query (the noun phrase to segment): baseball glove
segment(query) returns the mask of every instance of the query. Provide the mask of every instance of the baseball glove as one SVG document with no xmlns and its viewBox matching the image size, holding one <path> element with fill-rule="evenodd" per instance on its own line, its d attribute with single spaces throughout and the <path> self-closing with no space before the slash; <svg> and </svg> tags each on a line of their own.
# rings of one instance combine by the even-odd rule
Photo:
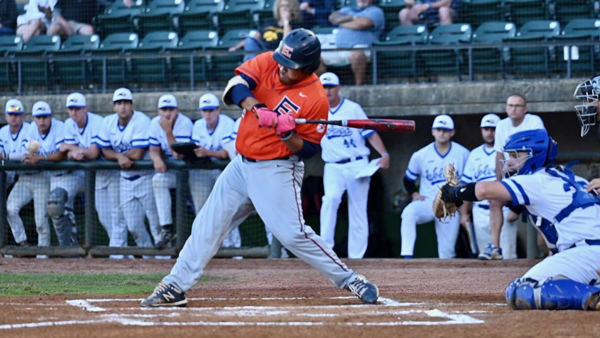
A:
<svg viewBox="0 0 600 338">
<path fill-rule="evenodd" d="M 440 190 L 435 197 L 433 205 L 433 212 L 435 217 L 440 220 L 450 216 L 454 216 L 460 205 L 457 205 L 457 200 L 454 194 L 455 187 L 458 187 L 459 181 L 456 171 L 452 164 L 447 164 L 444 168 L 444 174 L 447 182 Z"/>
</svg>

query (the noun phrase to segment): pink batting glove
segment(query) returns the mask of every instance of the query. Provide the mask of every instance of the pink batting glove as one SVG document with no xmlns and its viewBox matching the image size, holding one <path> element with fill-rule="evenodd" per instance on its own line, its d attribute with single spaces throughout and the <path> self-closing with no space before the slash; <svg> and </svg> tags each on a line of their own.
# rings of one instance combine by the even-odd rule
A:
<svg viewBox="0 0 600 338">
<path fill-rule="evenodd" d="M 259 126 L 264 127 L 273 127 L 273 121 L 277 118 L 277 114 L 267 108 L 263 107 L 259 108 L 255 108 L 254 110 L 258 117 L 259 122 Z"/>
<path fill-rule="evenodd" d="M 296 125 L 295 120 L 293 116 L 288 114 L 283 114 L 278 116 L 277 117 L 277 121 L 276 132 L 279 137 L 284 136 L 295 129 Z"/>
</svg>

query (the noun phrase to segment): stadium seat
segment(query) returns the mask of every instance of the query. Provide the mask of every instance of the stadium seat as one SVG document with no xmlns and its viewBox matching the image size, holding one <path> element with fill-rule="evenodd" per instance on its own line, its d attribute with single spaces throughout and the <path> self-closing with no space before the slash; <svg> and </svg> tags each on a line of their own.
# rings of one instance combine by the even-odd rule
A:
<svg viewBox="0 0 600 338">
<path fill-rule="evenodd" d="M 24 45 L 22 50 L 15 50 L 8 53 L 17 63 L 17 68 L 20 63 L 20 71 L 22 83 L 28 85 L 34 85 L 45 84 L 49 89 L 50 81 L 50 76 L 48 64 L 47 60 L 29 61 L 20 61 L 20 59 L 28 57 L 40 57 L 46 55 L 47 52 L 59 50 L 61 45 L 61 40 L 59 35 L 39 35 L 33 37 Z"/>
<path fill-rule="evenodd" d="M 207 57 L 207 78 L 209 84 L 213 82 L 226 83 L 234 74 L 234 69 L 243 63 L 243 55 L 224 55 Z M 213 47 L 207 47 L 206 50 L 209 50 L 221 52 L 227 51 L 231 47 L 237 44 L 246 37 L 249 31 L 246 29 L 235 29 L 227 32 L 220 40 L 217 46 Z"/>
<path fill-rule="evenodd" d="M 104 72 L 104 60 L 95 58 L 91 60 L 92 68 L 92 74 L 95 83 L 104 83 L 104 76 L 107 84 L 117 84 L 121 86 L 128 84 L 127 62 L 123 59 L 106 59 L 106 72 Z M 139 40 L 137 33 L 116 33 L 110 35 L 101 43 L 100 48 L 90 51 L 90 55 L 94 57 L 101 57 L 112 56 L 122 54 L 124 50 L 137 47 Z"/>
<path fill-rule="evenodd" d="M 0 36 L 0 84 L 6 86 L 11 86 L 15 82 L 15 78 L 14 69 L 11 65 L 11 59 L 3 56 L 6 56 L 9 52 L 22 50 L 23 44 L 23 39 L 19 36 Z"/>
<path fill-rule="evenodd" d="M 553 17 L 563 25 L 565 25 L 571 21 L 575 19 L 581 19 L 598 17 L 594 7 L 596 2 L 592 0 L 554 0 L 550 3 L 553 8 Z"/>
<path fill-rule="evenodd" d="M 249 29 L 256 28 L 258 23 L 258 19 L 255 20 L 253 13 L 264 8 L 264 0 L 229 0 L 226 4 L 222 12 L 218 12 L 214 13 L 218 27 L 218 30 L 220 34 L 233 29 Z"/>
<path fill-rule="evenodd" d="M 144 37 L 148 32 L 165 31 L 169 31 L 174 30 L 172 14 L 174 16 L 183 13 L 185 6 L 184 0 L 153 0 L 140 15 L 134 18 L 134 22 L 136 22 L 137 30 Z"/>
<path fill-rule="evenodd" d="M 500 47 L 494 46 L 494 44 L 500 43 L 515 36 L 516 34 L 516 27 L 513 23 L 505 22 L 486 22 L 478 27 L 473 34 L 472 39 L 472 44 L 490 44 L 490 49 L 484 49 L 474 48 L 472 51 L 472 70 L 474 74 L 479 73 L 502 73 L 503 80 L 506 77 L 505 55 L 507 55 L 507 51 Z"/>
<path fill-rule="evenodd" d="M 505 19 L 502 6 L 502 0 L 463 0 L 458 3 L 461 22 L 470 23 L 473 28 L 478 28 L 483 22 L 500 22 Z"/>
<path fill-rule="evenodd" d="M 336 10 L 345 7 L 356 7 L 356 0 L 336 0 L 336 5 L 335 3 Z M 373 3 L 376 4 L 376 2 Z"/>
<path fill-rule="evenodd" d="M 509 20 L 519 26 L 523 26 L 527 21 L 542 20 L 546 20 L 548 17 L 548 5 L 547 0 L 505 0 L 506 11 L 509 13 Z"/>
<path fill-rule="evenodd" d="M 430 79 L 432 75 L 443 74 L 456 74 L 459 80 L 462 80 L 461 74 L 463 70 L 461 67 L 464 59 L 466 61 L 464 50 L 448 48 L 443 50 L 436 50 L 422 51 L 417 53 L 417 61 L 424 62 L 426 74 Z M 472 29 L 469 24 L 456 23 L 458 24 L 440 25 L 432 31 L 428 39 L 429 45 L 456 45 L 462 43 L 467 43 L 471 41 Z"/>
<path fill-rule="evenodd" d="M 379 6 L 384 12 L 386 26 L 391 27 L 395 27 L 399 20 L 399 13 L 405 6 L 405 0 L 380 0 Z"/>
<path fill-rule="evenodd" d="M 91 81 L 89 71 L 88 62 L 85 60 L 63 60 L 53 59 L 51 62 L 51 67 L 54 77 L 59 84 L 78 84 L 83 87 L 87 83 Z M 73 35 L 64 42 L 60 50 L 49 53 L 52 57 L 71 56 L 79 56 L 84 54 L 88 50 L 98 49 L 100 45 L 100 39 L 98 35 Z"/>
<path fill-rule="evenodd" d="M 177 16 L 178 30 L 181 35 L 186 34 L 191 31 L 208 30 L 216 28 L 216 24 L 213 20 L 212 13 L 223 11 L 225 0 L 191 0 L 185 8 L 184 12 Z"/>
<path fill-rule="evenodd" d="M 560 41 L 564 40 L 571 41 L 600 41 L 600 19 L 574 19 L 566 25 L 561 35 L 553 37 L 554 41 Z M 571 47 L 571 72 L 581 74 L 585 76 L 596 72 L 600 63 L 597 59 L 597 53 L 594 46 L 584 46 L 575 44 Z M 569 54 L 569 47 L 565 46 L 563 47 L 557 47 L 557 53 L 556 62 L 557 70 L 565 74 L 567 71 Z"/>
<path fill-rule="evenodd" d="M 12 51 L 17 51 L 22 49 L 23 47 L 23 39 L 19 36 L 0 36 L 0 56 L 4 56 L 7 52 Z"/>
<path fill-rule="evenodd" d="M 273 18 L 273 7 L 275 3 L 275 0 L 265 0 L 264 3 L 264 7 L 261 9 L 254 12 L 254 13 L 258 18 L 258 26 L 261 27 L 265 24 L 265 22 Z M 306 28 L 311 28 L 309 27 L 303 27 Z"/>
<path fill-rule="evenodd" d="M 378 79 L 393 79 L 399 77 L 404 77 L 411 76 L 418 80 L 419 72 L 422 68 L 417 66 L 415 51 L 406 51 L 397 50 L 393 51 L 377 51 L 378 75 Z M 396 46 L 426 44 L 429 34 L 426 25 L 415 25 L 413 26 L 397 26 L 390 32 L 386 36 L 384 41 L 373 43 L 374 47 Z"/>
<path fill-rule="evenodd" d="M 95 27 L 102 39 L 111 34 L 132 31 L 134 30 L 133 17 L 142 14 L 143 6 L 136 5 L 130 8 L 125 6 L 122 1 L 115 1 L 106 11 L 106 13 L 98 15 L 95 19 Z"/>
<path fill-rule="evenodd" d="M 131 58 L 131 80 L 138 84 L 161 83 L 166 86 L 169 80 L 169 75 L 167 71 L 165 58 L 147 57 L 143 58 Z M 126 50 L 126 54 L 133 55 L 154 55 L 162 52 L 167 48 L 172 48 L 177 46 L 178 42 L 178 35 L 174 32 L 151 32 L 140 41 L 137 47 Z"/>
<path fill-rule="evenodd" d="M 518 76 L 525 74 L 544 74 L 549 77 L 552 70 L 551 64 L 553 57 L 550 53 L 554 51 L 554 48 L 542 47 L 522 47 L 510 47 L 510 72 Z M 560 25 L 558 21 L 541 20 L 539 21 L 532 21 L 528 22 L 520 28 L 516 36 L 506 40 L 512 43 L 525 42 L 546 41 L 560 35 Z"/>
<path fill-rule="evenodd" d="M 202 56 L 188 56 L 184 57 L 177 57 L 169 58 L 171 74 L 174 76 L 174 80 L 183 83 L 189 84 L 190 88 L 195 88 L 196 81 L 206 82 L 206 57 Z M 191 31 L 182 38 L 177 46 L 165 49 L 165 53 L 171 53 L 201 51 L 209 47 L 216 47 L 219 41 L 218 35 L 216 31 Z M 193 80 L 192 78 L 193 71 Z"/>
<path fill-rule="evenodd" d="M 73 35 L 66 40 L 61 47 L 61 50 L 82 49 L 82 50 L 99 48 L 100 44 L 100 39 L 99 35 Z"/>
</svg>

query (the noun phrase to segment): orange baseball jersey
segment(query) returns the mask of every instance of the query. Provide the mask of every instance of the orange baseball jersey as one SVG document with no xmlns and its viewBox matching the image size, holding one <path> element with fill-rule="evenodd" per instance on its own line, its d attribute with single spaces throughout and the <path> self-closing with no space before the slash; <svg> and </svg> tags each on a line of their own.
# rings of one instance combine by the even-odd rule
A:
<svg viewBox="0 0 600 338">
<path fill-rule="evenodd" d="M 302 118 L 315 120 L 328 118 L 329 104 L 323 87 L 318 77 L 314 73 L 295 85 L 286 85 L 280 82 L 279 73 L 279 65 L 273 58 L 273 52 L 266 52 L 253 59 L 249 60 L 235 70 L 236 75 L 242 73 L 250 77 L 256 82 L 257 86 L 253 91 L 254 97 L 273 111 L 279 114 L 291 114 L 296 118 Z M 257 117 L 251 112 L 244 112 L 237 136 L 236 147 L 239 153 L 249 158 L 261 160 L 273 159 L 293 155 L 285 143 L 278 138 L 274 130 L 264 127 L 259 127 Z M 297 124 L 295 131 L 296 135 L 307 141 L 319 144 L 326 131 L 326 125 L 306 124 Z"/>
</svg>

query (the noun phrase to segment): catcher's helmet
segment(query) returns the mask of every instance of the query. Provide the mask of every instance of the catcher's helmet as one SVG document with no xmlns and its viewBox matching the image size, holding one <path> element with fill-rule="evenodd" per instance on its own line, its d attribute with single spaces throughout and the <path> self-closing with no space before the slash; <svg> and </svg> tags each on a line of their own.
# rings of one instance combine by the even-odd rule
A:
<svg viewBox="0 0 600 338">
<path fill-rule="evenodd" d="M 275 51 L 273 55 L 274 60 L 281 65 L 287 68 L 294 69 L 303 69 L 304 73 L 311 74 L 318 68 L 320 63 L 321 47 L 320 41 L 312 31 L 300 28 L 292 31 L 281 41 L 279 46 Z"/>
<path fill-rule="evenodd" d="M 533 130 L 529 130 L 516 133 L 510 136 L 504 147 L 504 152 L 510 156 L 503 161 L 503 166 L 502 170 L 504 174 L 512 174 L 519 169 L 516 174 L 520 175 L 534 173 L 537 169 L 553 164 L 558 152 L 556 142 L 550 137 L 545 129 L 537 129 Z M 517 152 L 527 152 L 527 157 L 519 157 Z"/>
<path fill-rule="evenodd" d="M 574 99 L 581 100 L 582 104 L 575 105 L 575 109 L 582 125 L 581 130 L 581 136 L 586 135 L 589 130 L 590 126 L 595 125 L 598 112 L 597 109 L 600 93 L 600 76 L 597 76 L 582 82 L 577 86 L 574 95 Z"/>
</svg>

